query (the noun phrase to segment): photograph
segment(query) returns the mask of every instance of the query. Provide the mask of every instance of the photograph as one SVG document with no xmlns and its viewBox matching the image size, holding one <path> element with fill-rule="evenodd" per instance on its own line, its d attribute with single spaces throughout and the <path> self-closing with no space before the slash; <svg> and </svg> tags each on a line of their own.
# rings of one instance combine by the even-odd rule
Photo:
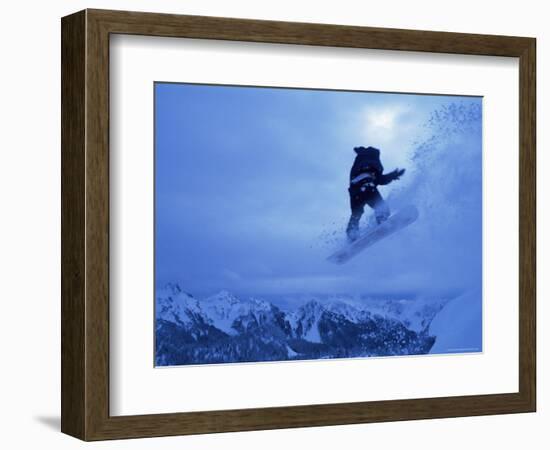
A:
<svg viewBox="0 0 550 450">
<path fill-rule="evenodd" d="M 154 85 L 154 225 L 155 303 L 154 367 L 238 363 L 476 353 L 483 353 L 483 143 L 483 100 L 482 96 L 337 90 L 291 87 L 220 85 L 156 81 Z"/>
</svg>

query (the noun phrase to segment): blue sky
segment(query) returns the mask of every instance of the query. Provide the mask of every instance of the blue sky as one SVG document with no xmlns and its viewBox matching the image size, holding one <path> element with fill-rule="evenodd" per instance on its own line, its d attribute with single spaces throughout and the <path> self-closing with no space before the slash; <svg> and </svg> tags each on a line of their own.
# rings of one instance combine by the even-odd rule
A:
<svg viewBox="0 0 550 450">
<path fill-rule="evenodd" d="M 278 295 L 308 293 L 375 293 L 415 292 L 432 289 L 453 289 L 469 280 L 478 283 L 481 272 L 481 118 L 467 119 L 480 126 L 473 131 L 467 128 L 447 140 L 445 128 L 429 122 L 432 113 L 458 104 L 464 110 L 481 104 L 481 98 L 420 95 L 155 83 L 155 166 L 156 235 L 155 239 L 156 283 L 178 282 L 188 293 L 207 295 L 223 289 L 246 295 Z M 408 170 L 403 179 L 380 190 L 394 208 L 404 202 L 416 204 L 428 214 L 435 201 L 440 201 L 442 214 L 437 218 L 445 232 L 432 230 L 434 221 L 422 214 L 416 227 L 390 238 L 343 266 L 335 266 L 325 260 L 343 239 L 343 231 L 349 215 L 348 174 L 354 157 L 353 146 L 370 145 L 381 148 L 383 164 L 387 171 L 401 166 Z M 419 145 L 434 140 L 435 157 L 427 151 L 426 164 L 418 164 Z M 461 179 L 472 177 L 466 190 L 448 174 L 458 164 L 462 165 Z M 452 197 L 453 211 L 442 196 L 432 197 L 439 186 Z M 469 219 L 467 224 L 457 228 L 452 220 L 453 213 Z M 458 112 L 442 120 L 462 124 Z M 472 150 L 465 156 L 458 156 L 466 144 Z M 438 186 L 425 186 L 430 179 Z"/>
</svg>

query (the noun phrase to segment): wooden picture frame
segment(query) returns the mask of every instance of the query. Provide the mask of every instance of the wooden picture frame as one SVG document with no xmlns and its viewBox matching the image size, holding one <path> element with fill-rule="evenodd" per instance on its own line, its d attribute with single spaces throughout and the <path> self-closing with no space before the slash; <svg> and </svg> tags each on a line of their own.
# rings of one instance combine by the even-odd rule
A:
<svg viewBox="0 0 550 450">
<path fill-rule="evenodd" d="M 62 432 L 86 440 L 98 440 L 331 425 L 526 412 L 535 411 L 536 405 L 536 222 L 535 79 L 536 41 L 532 38 L 344 26 L 99 10 L 86 10 L 62 18 L 62 410 Z M 519 57 L 520 85 L 519 115 L 520 119 L 519 160 L 521 181 L 519 188 L 520 246 L 519 269 L 519 392 L 514 393 L 264 408 L 129 416 L 109 416 L 109 35 L 123 34 L 342 47 L 478 55 Z"/>
</svg>

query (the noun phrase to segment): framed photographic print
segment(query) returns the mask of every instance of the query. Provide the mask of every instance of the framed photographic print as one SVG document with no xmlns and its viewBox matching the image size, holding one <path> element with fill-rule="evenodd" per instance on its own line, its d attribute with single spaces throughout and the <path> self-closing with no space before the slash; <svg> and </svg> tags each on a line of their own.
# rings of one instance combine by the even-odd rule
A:
<svg viewBox="0 0 550 450">
<path fill-rule="evenodd" d="M 85 10 L 62 19 L 62 431 L 85 440 L 95 440 L 478 415 L 535 411 L 535 277 L 535 39 L 527 38 L 97 10 Z"/>
</svg>

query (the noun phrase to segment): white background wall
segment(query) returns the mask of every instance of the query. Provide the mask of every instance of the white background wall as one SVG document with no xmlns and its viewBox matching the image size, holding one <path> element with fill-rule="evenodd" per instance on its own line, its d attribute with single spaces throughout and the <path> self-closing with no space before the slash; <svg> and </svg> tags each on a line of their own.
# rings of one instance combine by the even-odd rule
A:
<svg viewBox="0 0 550 450">
<path fill-rule="evenodd" d="M 550 283 L 546 275 L 550 269 L 548 233 L 550 216 L 545 208 L 550 182 L 542 176 L 550 167 L 550 156 L 543 150 L 549 146 L 550 133 L 545 126 L 550 119 L 550 91 L 545 81 L 550 77 L 550 32 L 545 2 L 532 0 L 510 1 L 358 1 L 344 0 L 325 2 L 318 1 L 174 0 L 139 1 L 119 0 L 34 1 L 5 2 L 0 17 L 1 48 L 0 87 L 0 181 L 1 185 L 0 256 L 1 308 L 0 341 L 3 362 L 0 377 L 0 442 L 4 448 L 77 448 L 86 445 L 59 432 L 60 396 L 60 17 L 86 7 L 135 10 L 237 17 L 480 33 L 533 36 L 538 38 L 538 231 L 538 376 L 539 382 L 538 413 L 531 414 L 346 426 L 108 442 L 93 444 L 96 448 L 305 448 L 390 448 L 455 449 L 492 447 L 497 448 L 547 448 L 549 442 L 550 394 L 546 384 L 550 355 L 546 325 L 550 317 L 545 301 L 549 296 Z"/>
</svg>

